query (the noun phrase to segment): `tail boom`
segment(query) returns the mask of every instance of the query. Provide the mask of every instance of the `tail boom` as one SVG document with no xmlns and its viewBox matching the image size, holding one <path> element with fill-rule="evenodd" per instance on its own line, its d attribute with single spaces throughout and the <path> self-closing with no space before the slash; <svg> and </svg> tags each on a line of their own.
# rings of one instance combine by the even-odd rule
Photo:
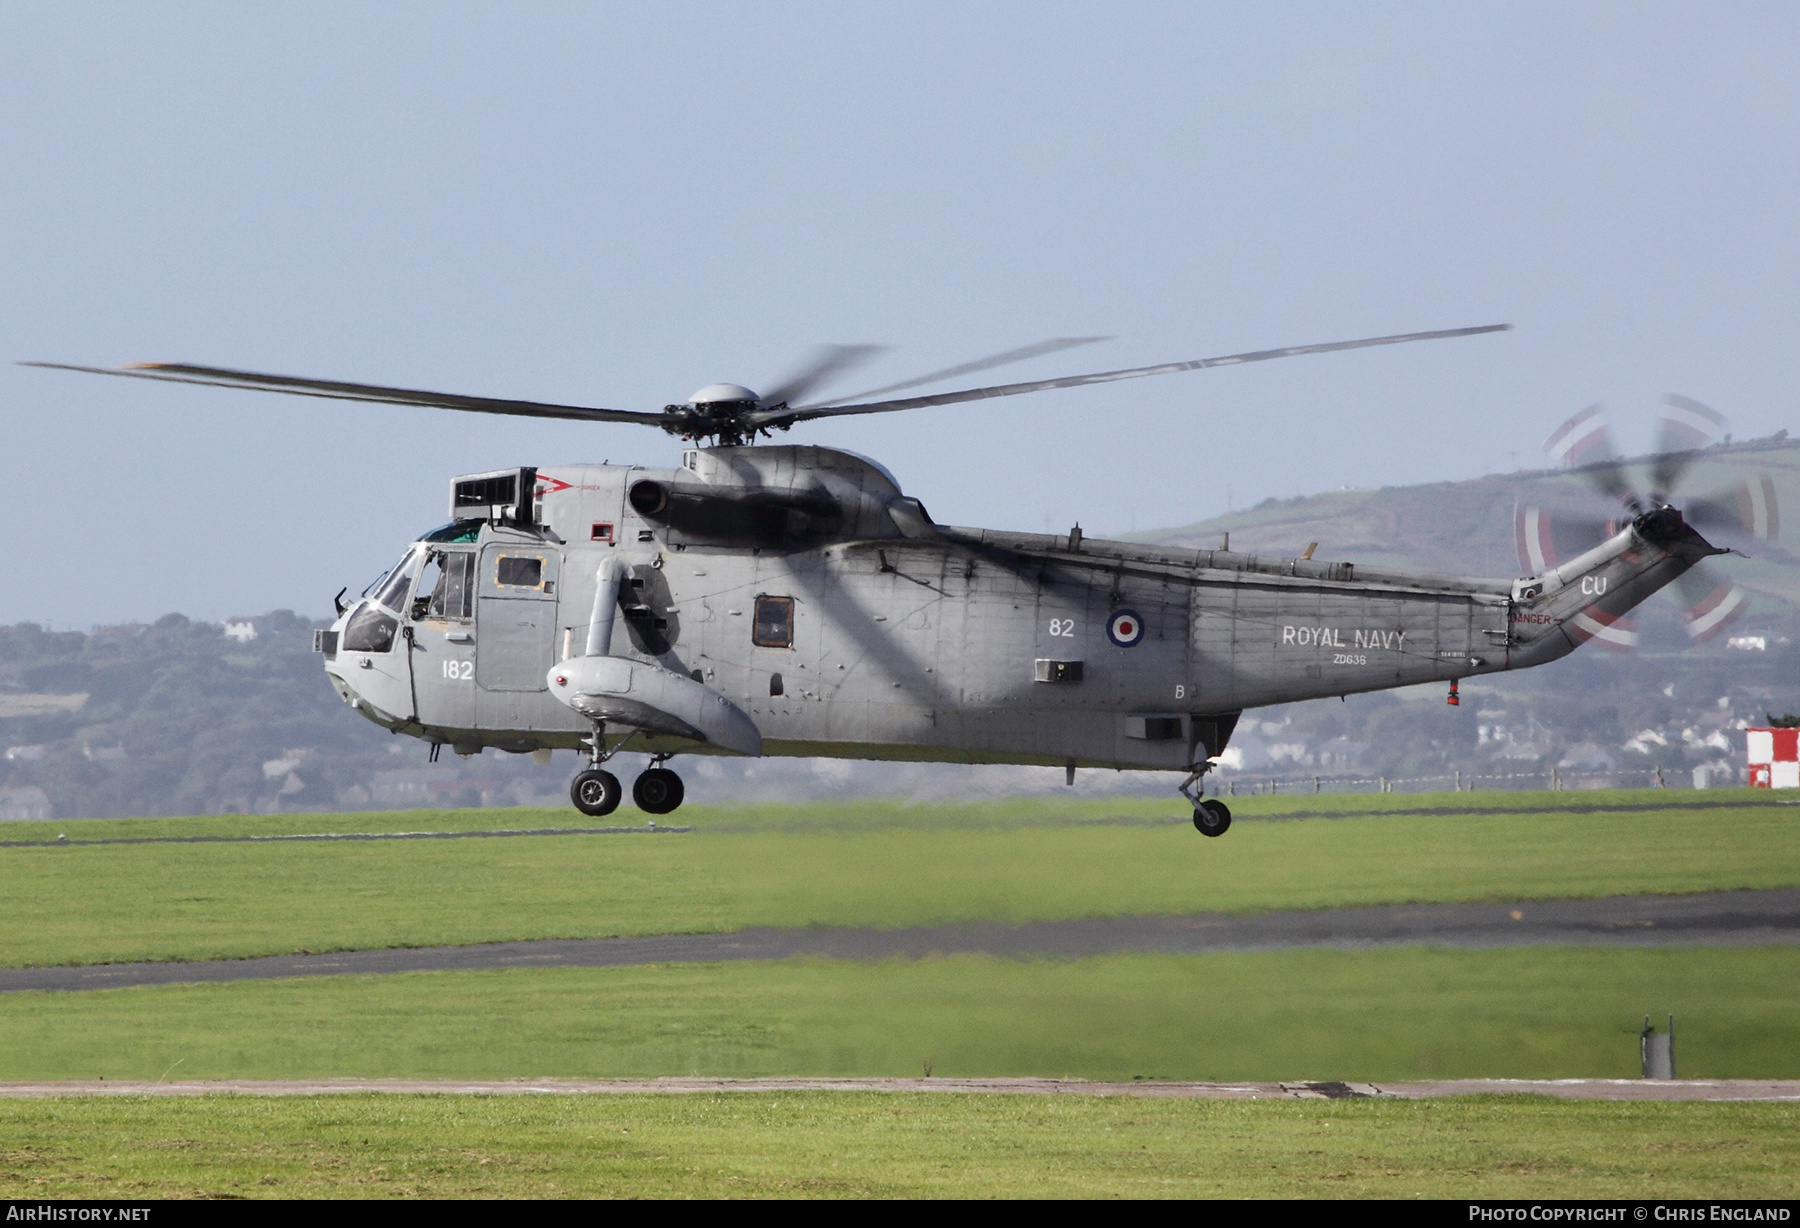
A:
<svg viewBox="0 0 1800 1228">
<path fill-rule="evenodd" d="M 1607 541 L 1568 562 L 1513 584 L 1509 665 L 1517 669 L 1557 659 L 1592 640 L 1617 649 L 1635 646 L 1636 633 L 1621 623 L 1622 617 L 1657 591 L 1674 582 L 1701 560 L 1727 551 L 1713 545 L 1687 524 L 1677 509 L 1664 506 L 1639 515 Z"/>
</svg>

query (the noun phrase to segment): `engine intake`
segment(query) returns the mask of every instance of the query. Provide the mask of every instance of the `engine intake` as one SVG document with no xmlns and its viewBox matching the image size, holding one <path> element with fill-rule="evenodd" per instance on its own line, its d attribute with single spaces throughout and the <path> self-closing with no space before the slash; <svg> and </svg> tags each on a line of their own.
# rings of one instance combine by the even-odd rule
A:
<svg viewBox="0 0 1800 1228">
<path fill-rule="evenodd" d="M 633 509 L 643 516 L 649 518 L 660 517 L 668 507 L 669 499 L 668 490 L 662 483 L 652 480 L 644 480 L 636 483 L 629 489 L 628 498 Z"/>
</svg>

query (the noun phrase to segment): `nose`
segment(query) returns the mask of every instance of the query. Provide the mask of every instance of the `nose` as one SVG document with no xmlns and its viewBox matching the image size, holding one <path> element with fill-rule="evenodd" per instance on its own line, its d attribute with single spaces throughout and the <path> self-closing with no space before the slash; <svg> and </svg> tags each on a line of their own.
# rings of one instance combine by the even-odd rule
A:
<svg viewBox="0 0 1800 1228">
<path fill-rule="evenodd" d="M 367 654 L 354 651 L 344 651 L 341 646 L 345 628 L 355 611 L 355 606 L 350 606 L 327 629 L 315 632 L 314 650 L 324 655 L 324 670 L 331 685 L 342 701 L 358 711 L 363 709 L 365 700 L 357 681 L 357 676 L 371 670 L 373 664 Z"/>
</svg>

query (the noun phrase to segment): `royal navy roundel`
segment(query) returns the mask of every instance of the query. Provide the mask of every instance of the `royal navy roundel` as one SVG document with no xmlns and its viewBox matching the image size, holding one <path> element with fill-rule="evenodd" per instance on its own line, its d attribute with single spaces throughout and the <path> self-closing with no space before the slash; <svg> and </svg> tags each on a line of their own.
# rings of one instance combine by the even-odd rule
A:
<svg viewBox="0 0 1800 1228">
<path fill-rule="evenodd" d="M 1131 647 L 1139 643 L 1144 635 L 1144 622 L 1135 611 L 1128 609 L 1119 609 L 1112 614 L 1107 624 L 1107 635 L 1113 644 L 1122 647 Z"/>
</svg>

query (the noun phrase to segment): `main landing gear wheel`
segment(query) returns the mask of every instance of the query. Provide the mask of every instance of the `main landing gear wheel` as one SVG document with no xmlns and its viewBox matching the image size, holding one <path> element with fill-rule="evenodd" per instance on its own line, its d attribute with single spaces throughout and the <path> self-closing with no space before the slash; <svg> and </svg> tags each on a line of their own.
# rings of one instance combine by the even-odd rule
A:
<svg viewBox="0 0 1800 1228">
<path fill-rule="evenodd" d="M 666 768 L 650 768 L 640 775 L 634 784 L 633 800 L 640 809 L 650 814 L 660 815 L 672 812 L 681 805 L 685 794 L 684 784 L 676 773 Z"/>
<path fill-rule="evenodd" d="M 592 768 L 580 772 L 572 781 L 570 790 L 572 801 L 578 810 L 591 817 L 600 817 L 611 813 L 619 806 L 622 796 L 622 787 L 616 776 L 604 769 Z"/>
<path fill-rule="evenodd" d="M 1229 828 L 1231 821 L 1231 815 L 1227 806 L 1216 799 L 1207 799 L 1199 804 L 1194 810 L 1193 819 L 1194 826 L 1205 836 L 1216 837 L 1223 835 Z"/>
</svg>

